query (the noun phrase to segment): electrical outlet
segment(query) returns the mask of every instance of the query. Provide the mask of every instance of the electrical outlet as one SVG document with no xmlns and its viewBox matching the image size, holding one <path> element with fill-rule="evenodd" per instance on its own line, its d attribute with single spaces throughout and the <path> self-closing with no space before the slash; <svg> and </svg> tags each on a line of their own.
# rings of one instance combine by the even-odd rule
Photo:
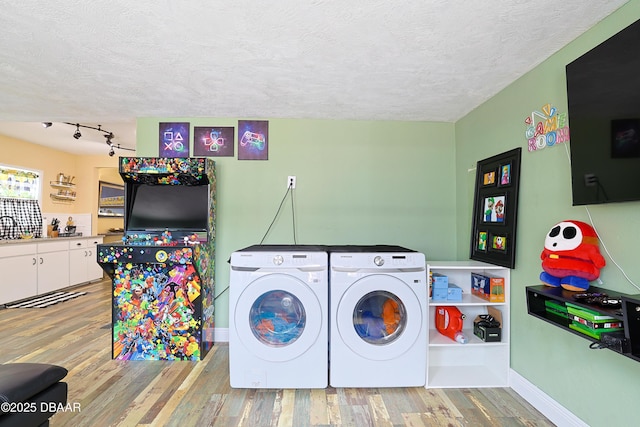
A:
<svg viewBox="0 0 640 427">
<path fill-rule="evenodd" d="M 288 176 L 287 181 L 287 188 L 295 189 L 296 185 L 296 176 Z"/>
</svg>

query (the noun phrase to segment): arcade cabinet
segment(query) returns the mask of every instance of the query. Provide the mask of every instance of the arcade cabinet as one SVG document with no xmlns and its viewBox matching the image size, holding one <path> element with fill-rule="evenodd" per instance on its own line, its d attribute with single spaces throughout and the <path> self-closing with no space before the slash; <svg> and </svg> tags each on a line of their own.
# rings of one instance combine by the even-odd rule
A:
<svg viewBox="0 0 640 427">
<path fill-rule="evenodd" d="M 215 163 L 212 159 L 188 158 L 120 157 L 119 171 L 125 183 L 125 230 L 122 243 L 98 244 L 97 260 L 112 280 L 112 358 L 119 360 L 202 360 L 213 345 L 214 315 L 214 253 L 216 190 Z"/>
</svg>

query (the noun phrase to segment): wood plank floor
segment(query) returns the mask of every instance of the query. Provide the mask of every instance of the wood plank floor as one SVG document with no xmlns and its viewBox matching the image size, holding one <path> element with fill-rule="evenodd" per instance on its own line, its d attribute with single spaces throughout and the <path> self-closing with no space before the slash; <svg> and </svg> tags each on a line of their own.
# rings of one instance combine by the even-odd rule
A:
<svg viewBox="0 0 640 427">
<path fill-rule="evenodd" d="M 36 362 L 58 364 L 70 370 L 65 380 L 69 386 L 69 411 L 59 412 L 51 419 L 51 426 L 245 426 L 250 427 L 283 426 L 553 426 L 551 422 L 509 388 L 467 389 L 382 388 L 303 390 L 254 390 L 229 388 L 228 345 L 216 345 L 202 362 L 135 361 L 115 361 L 111 359 L 110 299 L 111 283 L 104 281 L 75 288 L 89 293 L 76 299 L 41 309 L 0 309 L 0 331 L 2 338 L 0 362 Z"/>
</svg>

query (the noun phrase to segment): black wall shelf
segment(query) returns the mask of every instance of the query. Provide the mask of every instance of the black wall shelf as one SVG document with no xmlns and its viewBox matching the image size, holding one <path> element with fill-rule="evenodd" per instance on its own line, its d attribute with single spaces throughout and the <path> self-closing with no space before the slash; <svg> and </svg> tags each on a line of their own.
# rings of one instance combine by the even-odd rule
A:
<svg viewBox="0 0 640 427">
<path fill-rule="evenodd" d="M 605 293 L 611 298 L 620 298 L 623 306 L 615 308 L 610 308 L 595 304 L 588 304 L 575 299 L 576 292 L 569 291 L 559 287 L 551 287 L 543 285 L 526 286 L 526 297 L 528 314 L 551 324 L 594 343 L 604 344 L 599 340 L 570 328 L 571 320 L 548 311 L 546 305 L 547 300 L 563 305 L 568 302 L 575 305 L 610 316 L 624 323 L 624 337 L 626 341 L 621 349 L 609 348 L 612 350 L 640 362 L 640 295 L 630 295 L 592 286 L 587 291 L 593 293 Z"/>
</svg>

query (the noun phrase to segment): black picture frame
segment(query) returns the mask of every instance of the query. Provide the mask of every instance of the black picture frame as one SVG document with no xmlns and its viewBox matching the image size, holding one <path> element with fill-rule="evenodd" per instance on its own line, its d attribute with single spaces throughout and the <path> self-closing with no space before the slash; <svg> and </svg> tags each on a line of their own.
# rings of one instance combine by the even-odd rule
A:
<svg viewBox="0 0 640 427">
<path fill-rule="evenodd" d="M 515 268 L 517 211 L 521 158 L 522 148 L 517 148 L 477 162 L 472 224 L 470 252 L 470 259 L 489 263 L 509 268 Z M 492 176 L 496 178 L 487 182 L 487 176 Z"/>
<path fill-rule="evenodd" d="M 99 189 L 98 212 L 98 217 L 124 217 L 124 185 L 111 183 L 102 181 L 99 181 Z"/>
</svg>

